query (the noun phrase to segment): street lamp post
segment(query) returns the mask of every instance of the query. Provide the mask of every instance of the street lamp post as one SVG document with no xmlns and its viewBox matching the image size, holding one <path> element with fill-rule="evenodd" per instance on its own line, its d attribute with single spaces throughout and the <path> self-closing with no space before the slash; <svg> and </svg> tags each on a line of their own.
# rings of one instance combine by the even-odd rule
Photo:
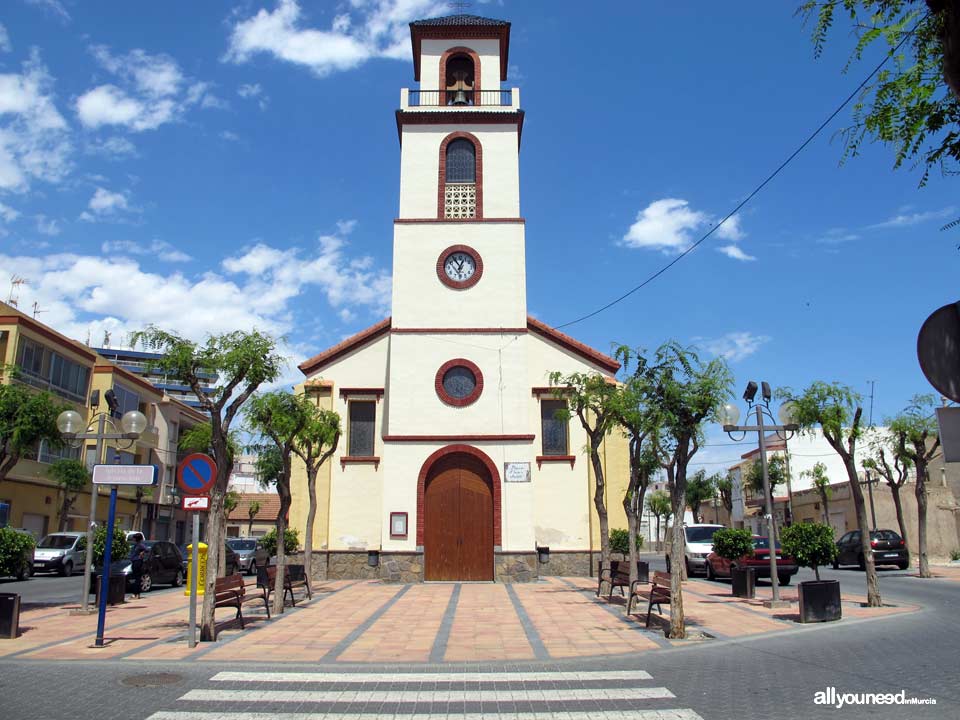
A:
<svg viewBox="0 0 960 720">
<path fill-rule="evenodd" d="M 776 546 L 776 525 L 774 513 L 772 494 L 770 490 L 766 449 L 766 431 L 773 431 L 785 441 L 799 428 L 793 420 L 791 403 L 784 403 L 779 410 L 780 425 L 775 423 L 769 407 L 772 394 L 768 383 L 762 382 L 762 400 L 755 403 L 755 397 L 758 387 L 757 382 L 749 381 L 743 396 L 748 405 L 748 412 L 755 411 L 756 425 L 737 425 L 740 415 L 739 408 L 728 403 L 721 409 L 721 421 L 725 432 L 733 439 L 742 440 L 748 432 L 758 432 L 759 447 L 768 532 L 770 575 L 772 590 L 772 598 L 769 607 L 783 606 L 779 593 L 779 579 L 777 573 Z M 734 433 L 742 433 L 739 438 L 734 438 Z"/>
<path fill-rule="evenodd" d="M 90 431 L 94 417 L 85 423 L 81 414 L 73 410 L 65 410 L 57 417 L 57 427 L 63 437 L 74 447 L 81 445 L 84 440 L 96 440 L 95 463 L 101 463 L 105 440 L 126 440 L 130 443 L 123 447 L 130 447 L 146 427 L 147 421 L 143 414 L 135 410 L 129 411 L 121 417 L 119 431 L 113 413 L 118 409 L 118 402 L 112 390 L 107 390 L 105 394 L 108 410 L 96 413 L 97 427 L 96 433 Z M 89 591 L 93 552 L 93 531 L 95 524 L 98 489 L 94 484 L 91 489 L 91 495 L 88 524 L 86 534 L 86 550 L 84 566 L 83 586 L 81 590 L 81 612 L 85 614 L 89 612 Z M 99 407 L 99 391 L 94 391 L 91 396 L 90 404 L 93 409 Z M 108 422 L 113 432 L 105 432 Z M 109 572 L 109 568 L 105 568 L 105 574 Z"/>
</svg>

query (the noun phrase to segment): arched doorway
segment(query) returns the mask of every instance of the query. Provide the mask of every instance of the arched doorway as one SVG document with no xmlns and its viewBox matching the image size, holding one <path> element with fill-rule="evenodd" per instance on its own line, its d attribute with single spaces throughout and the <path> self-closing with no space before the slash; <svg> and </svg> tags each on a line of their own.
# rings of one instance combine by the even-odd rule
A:
<svg viewBox="0 0 960 720">
<path fill-rule="evenodd" d="M 423 546 L 425 579 L 448 581 L 493 580 L 494 521 L 493 477 L 483 461 L 469 453 L 454 452 L 437 459 L 429 468 L 425 481 L 423 508 L 424 518 Z"/>
</svg>

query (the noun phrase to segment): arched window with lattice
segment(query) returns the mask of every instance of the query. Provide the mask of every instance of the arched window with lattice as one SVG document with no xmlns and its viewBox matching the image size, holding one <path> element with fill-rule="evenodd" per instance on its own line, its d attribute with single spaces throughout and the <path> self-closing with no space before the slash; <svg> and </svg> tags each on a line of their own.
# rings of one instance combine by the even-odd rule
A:
<svg viewBox="0 0 960 720">
<path fill-rule="evenodd" d="M 444 218 L 478 218 L 477 149 L 473 142 L 466 138 L 457 138 L 447 143 L 443 160 L 445 169 L 444 196 Z"/>
</svg>

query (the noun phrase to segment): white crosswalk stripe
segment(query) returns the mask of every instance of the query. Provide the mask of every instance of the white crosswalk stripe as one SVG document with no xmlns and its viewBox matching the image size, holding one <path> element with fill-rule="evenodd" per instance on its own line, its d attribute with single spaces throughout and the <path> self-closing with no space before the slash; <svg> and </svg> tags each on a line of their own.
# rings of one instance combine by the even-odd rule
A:
<svg viewBox="0 0 960 720">
<path fill-rule="evenodd" d="M 271 672 L 221 671 L 209 680 L 215 686 L 190 689 L 177 700 L 182 709 L 155 712 L 146 720 L 440 720 L 703 720 L 693 709 L 665 707 L 677 698 L 668 688 L 647 683 L 654 678 L 642 670 L 586 671 L 444 672 Z M 630 703 L 630 709 L 623 709 L 623 703 Z M 569 703 L 585 703 L 581 707 Z"/>
</svg>

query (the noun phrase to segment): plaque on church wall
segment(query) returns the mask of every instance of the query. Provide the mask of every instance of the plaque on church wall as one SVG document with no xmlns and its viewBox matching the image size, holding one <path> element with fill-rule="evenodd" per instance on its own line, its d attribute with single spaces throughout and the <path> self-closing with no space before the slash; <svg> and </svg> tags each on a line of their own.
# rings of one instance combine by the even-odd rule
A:
<svg viewBox="0 0 960 720">
<path fill-rule="evenodd" d="M 504 482 L 514 482 L 518 483 L 525 482 L 530 482 L 531 477 L 530 470 L 530 462 L 508 462 L 504 464 Z"/>
</svg>

